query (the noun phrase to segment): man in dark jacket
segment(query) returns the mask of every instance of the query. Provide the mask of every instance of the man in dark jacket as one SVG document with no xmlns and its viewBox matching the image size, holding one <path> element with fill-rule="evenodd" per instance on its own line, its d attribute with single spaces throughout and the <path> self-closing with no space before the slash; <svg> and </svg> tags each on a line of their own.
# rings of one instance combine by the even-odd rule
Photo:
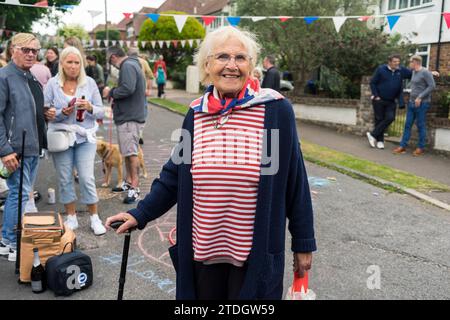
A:
<svg viewBox="0 0 450 320">
<path fill-rule="evenodd" d="M 264 58 L 263 63 L 263 67 L 266 69 L 266 73 L 263 80 L 261 87 L 264 88 L 270 88 L 275 90 L 279 92 L 280 90 L 280 74 L 278 70 L 275 66 L 275 59 L 274 57 L 269 55 Z"/>
<path fill-rule="evenodd" d="M 139 198 L 139 179 L 138 175 L 139 165 L 138 153 L 139 147 L 139 138 L 145 123 L 145 109 L 147 105 L 145 92 L 146 88 L 145 81 L 139 60 L 136 56 L 127 56 L 121 48 L 117 47 L 112 47 L 108 49 L 107 56 L 109 63 L 120 69 L 119 74 L 118 86 L 114 88 L 105 87 L 103 94 L 104 97 L 113 99 L 113 118 L 117 128 L 118 143 L 121 153 L 125 158 L 126 170 L 127 174 L 126 179 L 121 186 L 113 189 L 113 191 L 118 192 L 128 191 L 128 196 L 124 199 L 124 203 L 129 204 L 136 202 Z"/>
<path fill-rule="evenodd" d="M 8 261 L 15 261 L 17 244 L 16 233 L 13 229 L 17 223 L 17 219 L 20 173 L 18 169 L 20 165 L 19 160 L 23 159 L 24 167 L 22 209 L 27 201 L 37 173 L 39 157 L 42 149 L 47 147 L 45 119 L 52 120 L 56 114 L 54 107 L 44 112 L 44 98 L 42 88 L 39 82 L 30 72 L 40 48 L 40 43 L 33 34 L 19 33 L 12 38 L 12 62 L 0 70 L 0 156 L 5 170 L 2 175 L 7 176 L 9 192 L 5 205 L 2 230 L 2 239 L 0 243 L 0 255 L 8 255 Z M 22 138 L 24 129 L 27 131 L 25 145 L 22 154 Z"/>
<path fill-rule="evenodd" d="M 402 108 L 404 104 L 402 94 L 403 89 L 402 82 L 404 78 L 408 78 L 408 74 L 410 73 L 406 68 L 400 67 L 400 55 L 393 55 L 388 58 L 388 63 L 379 67 L 372 78 L 370 84 L 372 95 L 371 97 L 375 116 L 375 127 L 372 132 L 367 132 L 367 137 L 371 147 L 380 149 L 384 149 L 384 133 L 391 123 L 395 120 L 396 106 L 396 99 Z"/>
</svg>

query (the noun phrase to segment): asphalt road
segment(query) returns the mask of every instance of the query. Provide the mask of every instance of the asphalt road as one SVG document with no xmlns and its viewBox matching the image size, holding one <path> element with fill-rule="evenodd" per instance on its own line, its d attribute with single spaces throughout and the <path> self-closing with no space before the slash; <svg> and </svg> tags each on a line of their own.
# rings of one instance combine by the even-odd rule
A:
<svg viewBox="0 0 450 320">
<path fill-rule="evenodd" d="M 317 295 L 318 299 L 450 299 L 450 214 L 444 211 L 404 195 L 392 194 L 362 182 L 320 167 L 307 163 L 314 205 L 316 235 L 319 251 L 313 255 L 313 268 L 310 273 L 310 287 Z M 39 295 L 32 294 L 30 286 L 17 284 L 17 278 L 14 274 L 14 264 L 0 257 L 0 299 L 69 299 L 82 300 L 115 299 L 117 293 L 123 238 L 111 232 L 101 237 L 95 237 L 89 229 L 89 219 L 84 207 L 78 206 L 80 227 L 77 234 L 79 248 L 92 258 L 94 269 L 94 285 L 85 291 L 77 293 L 67 298 L 57 298 L 49 291 Z M 124 299 L 173 299 L 175 295 L 175 273 L 166 250 L 170 245 L 168 237 L 175 224 L 175 208 L 172 208 L 166 215 L 148 225 L 144 231 L 133 232 Z M 152 181 L 158 174 L 160 168 L 169 155 L 173 142 L 169 139 L 173 130 L 181 126 L 183 118 L 179 115 L 151 106 L 145 133 L 144 153 L 149 176 L 141 185 L 141 190 L 149 190 Z M 99 211 L 101 219 L 132 207 L 121 203 L 122 195 L 111 194 L 108 189 L 99 188 L 102 182 L 101 161 L 97 159 L 96 176 L 100 200 Z M 49 187 L 56 188 L 56 177 L 51 160 L 42 160 L 36 188 L 45 196 Z M 289 236 L 286 240 L 286 258 L 285 291 L 292 280 L 292 258 L 289 250 L 290 244 Z M 63 210 L 61 205 L 47 205 L 44 199 L 37 204 L 39 210 Z M 109 124 L 98 133 L 108 139 Z M 117 178 L 114 172 L 113 181 Z"/>
</svg>

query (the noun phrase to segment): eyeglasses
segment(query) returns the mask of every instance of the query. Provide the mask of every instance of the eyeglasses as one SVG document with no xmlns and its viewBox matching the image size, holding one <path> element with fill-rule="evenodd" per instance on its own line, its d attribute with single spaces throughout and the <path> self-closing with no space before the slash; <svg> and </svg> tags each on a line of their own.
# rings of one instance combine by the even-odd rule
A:
<svg viewBox="0 0 450 320">
<path fill-rule="evenodd" d="M 236 65 L 244 65 L 248 64 L 251 60 L 253 58 L 248 55 L 244 54 L 231 55 L 224 53 L 218 53 L 218 54 L 207 56 L 210 57 L 214 57 L 215 61 L 219 64 L 220 64 L 224 65 L 229 63 L 233 58 L 234 60 Z"/>
<path fill-rule="evenodd" d="M 37 55 L 40 50 L 40 48 L 36 48 L 20 47 L 15 47 L 21 50 L 23 54 L 29 54 L 30 52 L 34 55 Z"/>
</svg>

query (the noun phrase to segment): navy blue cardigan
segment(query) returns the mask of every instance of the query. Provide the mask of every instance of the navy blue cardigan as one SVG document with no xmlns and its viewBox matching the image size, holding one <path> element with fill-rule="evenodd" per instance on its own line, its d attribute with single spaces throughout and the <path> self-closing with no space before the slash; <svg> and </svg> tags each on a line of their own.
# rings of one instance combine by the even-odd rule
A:
<svg viewBox="0 0 450 320">
<path fill-rule="evenodd" d="M 248 258 L 248 267 L 239 299 L 281 299 L 283 291 L 283 280 L 285 260 L 285 242 L 286 218 L 290 220 L 288 227 L 292 237 L 292 252 L 312 252 L 316 250 L 313 222 L 313 213 L 309 185 L 298 138 L 293 108 L 287 99 L 266 104 L 265 120 L 264 127 L 268 136 L 266 154 L 270 156 L 273 152 L 271 144 L 271 129 L 279 129 L 279 171 L 272 175 L 261 175 L 257 202 L 252 249 Z M 193 268 L 192 224 L 193 216 L 193 185 L 190 164 L 183 163 L 176 166 L 170 159 L 163 167 L 159 177 L 152 184 L 151 190 L 135 209 L 128 211 L 138 220 L 138 229 L 143 229 L 149 221 L 159 218 L 177 203 L 177 244 L 168 249 L 177 274 L 176 285 L 176 298 L 184 300 L 196 299 Z M 190 109 L 183 123 L 183 129 L 190 131 L 192 144 L 194 119 L 194 112 Z M 270 163 L 262 166 L 269 167 Z"/>
</svg>

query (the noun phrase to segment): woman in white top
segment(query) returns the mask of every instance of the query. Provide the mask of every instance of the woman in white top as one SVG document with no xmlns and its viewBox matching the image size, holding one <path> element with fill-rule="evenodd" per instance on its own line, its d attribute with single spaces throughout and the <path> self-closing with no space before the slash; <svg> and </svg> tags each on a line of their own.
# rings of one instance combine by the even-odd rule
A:
<svg viewBox="0 0 450 320">
<path fill-rule="evenodd" d="M 95 81 L 91 78 L 86 76 L 85 71 L 84 60 L 79 50 L 74 47 L 68 47 L 60 54 L 59 71 L 57 76 L 49 80 L 45 89 L 45 105 L 57 108 L 55 120 L 49 123 L 49 132 L 60 130 L 69 131 L 69 147 L 66 151 L 52 152 L 53 161 L 59 178 L 59 201 L 65 206 L 65 210 L 68 215 L 66 223 L 73 231 L 79 227 L 76 215 L 76 196 L 72 172 L 76 168 L 79 175 L 81 203 L 86 204 L 91 215 L 91 227 L 95 235 L 103 235 L 106 231 L 98 215 L 97 208 L 98 199 L 96 189 L 94 171 L 94 163 L 96 151 L 96 133 L 98 126 L 96 120 L 104 117 L 104 111 L 102 101 Z"/>
</svg>

